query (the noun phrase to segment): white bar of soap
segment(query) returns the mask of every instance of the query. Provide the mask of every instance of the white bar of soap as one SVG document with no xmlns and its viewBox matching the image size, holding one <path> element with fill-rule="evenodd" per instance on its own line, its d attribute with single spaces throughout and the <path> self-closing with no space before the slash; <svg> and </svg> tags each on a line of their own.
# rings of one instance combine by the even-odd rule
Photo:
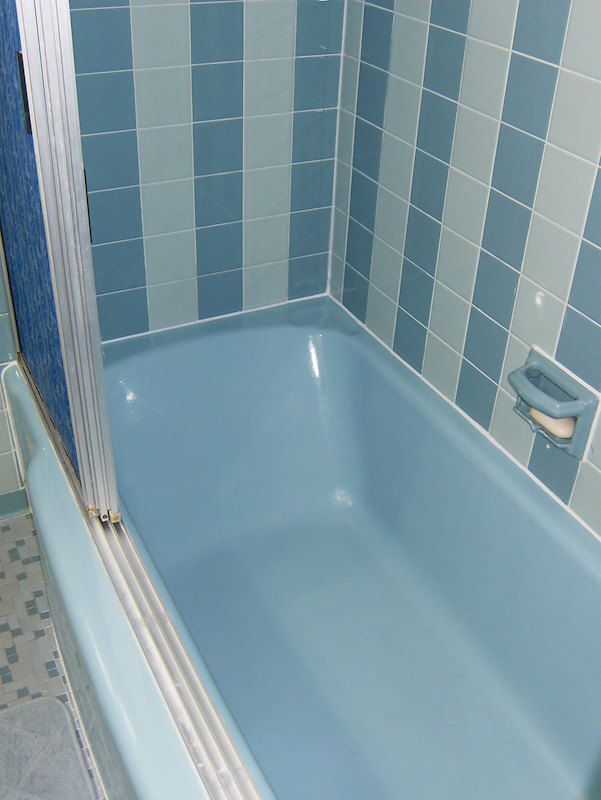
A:
<svg viewBox="0 0 601 800">
<path fill-rule="evenodd" d="M 568 439 L 572 437 L 574 430 L 576 420 L 572 417 L 555 419 L 534 408 L 530 408 L 529 412 L 532 419 L 533 419 L 555 436 Z"/>
</svg>

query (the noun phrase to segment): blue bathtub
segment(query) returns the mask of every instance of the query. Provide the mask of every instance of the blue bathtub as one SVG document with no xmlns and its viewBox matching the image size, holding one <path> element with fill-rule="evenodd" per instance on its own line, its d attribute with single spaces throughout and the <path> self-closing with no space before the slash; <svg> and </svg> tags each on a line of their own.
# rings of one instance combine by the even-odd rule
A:
<svg viewBox="0 0 601 800">
<path fill-rule="evenodd" d="M 328 299 L 319 299 L 106 344 L 106 373 L 118 479 L 126 522 L 240 751 L 245 753 L 261 795 L 290 800 L 568 800 L 601 798 L 601 543 L 483 435 Z"/>
</svg>

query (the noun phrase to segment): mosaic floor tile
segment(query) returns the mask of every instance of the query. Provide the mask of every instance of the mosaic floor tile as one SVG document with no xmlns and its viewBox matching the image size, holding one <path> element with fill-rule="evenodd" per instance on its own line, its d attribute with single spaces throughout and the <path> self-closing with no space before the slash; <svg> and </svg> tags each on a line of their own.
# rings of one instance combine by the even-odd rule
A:
<svg viewBox="0 0 601 800">
<path fill-rule="evenodd" d="M 0 711 L 43 697 L 55 697 L 63 702 L 71 715 L 77 739 L 83 752 L 85 763 L 93 783 L 96 800 L 106 800 L 106 795 L 99 781 L 87 739 L 79 719 L 58 646 L 48 606 L 39 545 L 32 515 L 28 513 L 0 521 Z"/>
</svg>

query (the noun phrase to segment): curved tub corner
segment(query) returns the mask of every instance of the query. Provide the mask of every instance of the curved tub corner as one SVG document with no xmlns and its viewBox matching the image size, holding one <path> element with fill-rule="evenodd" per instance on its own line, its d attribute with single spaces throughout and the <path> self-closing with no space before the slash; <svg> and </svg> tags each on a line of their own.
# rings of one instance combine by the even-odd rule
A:
<svg viewBox="0 0 601 800">
<path fill-rule="evenodd" d="M 95 546 L 89 525 L 51 442 L 29 387 L 18 366 L 12 363 L 3 370 L 2 380 L 25 481 L 41 544 L 53 618 L 81 716 L 92 741 L 92 748 L 111 800 L 167 800 L 203 800 L 208 797 L 196 769 L 180 736 Z"/>
</svg>

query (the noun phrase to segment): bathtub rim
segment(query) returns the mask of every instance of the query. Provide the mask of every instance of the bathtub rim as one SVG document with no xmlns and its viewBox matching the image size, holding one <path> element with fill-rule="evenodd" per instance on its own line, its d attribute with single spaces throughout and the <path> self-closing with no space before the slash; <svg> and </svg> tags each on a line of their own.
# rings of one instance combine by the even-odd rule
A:
<svg viewBox="0 0 601 800">
<path fill-rule="evenodd" d="M 129 657 L 135 652 L 149 691 L 153 691 L 164 711 L 161 720 L 155 716 L 155 721 L 171 728 L 170 751 L 181 750 L 180 768 L 187 762 L 189 768 L 185 777 L 186 797 L 206 797 L 212 800 L 271 800 L 273 795 L 250 751 L 243 746 L 237 750 L 205 686 L 201 703 L 196 699 L 197 711 L 190 725 L 190 712 L 185 704 L 173 708 L 178 696 L 177 677 L 189 688 L 187 673 L 183 670 L 176 676 L 169 672 L 166 661 L 179 667 L 179 655 L 187 652 L 180 640 L 177 654 L 170 652 L 171 644 L 161 640 L 162 624 L 170 621 L 131 538 L 123 524 L 102 523 L 88 513 L 71 464 L 42 403 L 26 365 L 21 359 L 8 363 L 2 370 L 1 378 L 11 429 L 15 439 L 18 461 L 34 506 L 33 495 L 42 495 L 41 491 L 29 487 L 27 476 L 30 465 L 43 459 L 48 469 L 56 468 L 65 484 L 65 494 L 79 518 L 80 534 L 87 535 L 85 545 L 90 559 L 95 559 L 105 581 L 103 588 L 109 594 L 121 614 L 120 623 L 129 627 Z M 118 691 L 121 670 L 114 670 L 111 677 L 118 690 L 111 696 L 105 692 L 100 703 L 107 724 L 126 767 L 133 765 L 133 772 L 139 780 L 131 782 L 138 788 L 161 785 L 148 778 L 148 763 L 138 764 L 130 758 L 115 722 L 115 708 L 122 694 Z M 14 380 L 25 396 L 29 453 L 25 455 L 13 406 L 18 401 L 6 384 Z M 65 597 L 64 603 L 74 616 L 74 627 L 89 626 L 90 619 L 83 614 L 79 606 Z M 54 542 L 43 539 L 49 570 L 60 555 Z M 144 591 L 156 596 L 159 606 L 144 606 Z M 151 738 L 156 728 L 148 719 L 140 719 Z M 100 658 L 96 666 L 87 664 L 95 691 L 94 673 L 99 671 Z M 162 800 L 163 795 L 144 794 L 144 800 Z M 146 582 L 140 597 L 140 588 L 131 585 L 132 580 Z M 53 575 L 63 594 L 64 584 Z M 127 670 L 129 661 L 124 657 L 122 667 Z M 202 685 L 198 670 L 194 670 L 197 681 Z M 106 642 L 107 647 L 114 649 L 114 642 Z"/>
</svg>

